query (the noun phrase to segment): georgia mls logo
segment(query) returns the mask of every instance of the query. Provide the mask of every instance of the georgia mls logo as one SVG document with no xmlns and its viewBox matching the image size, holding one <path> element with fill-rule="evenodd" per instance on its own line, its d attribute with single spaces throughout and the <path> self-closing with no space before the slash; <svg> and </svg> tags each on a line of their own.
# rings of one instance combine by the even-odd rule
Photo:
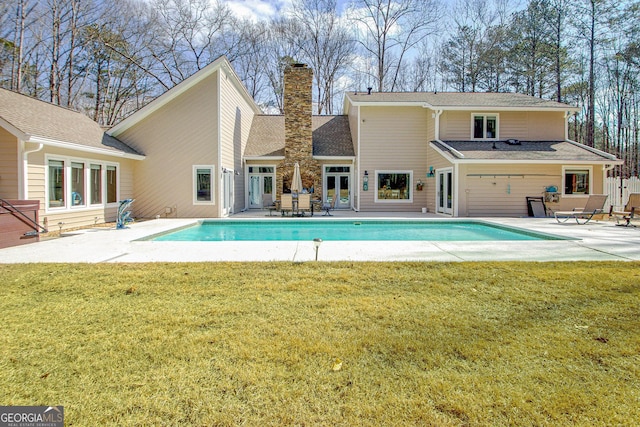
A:
<svg viewBox="0 0 640 427">
<path fill-rule="evenodd" d="M 0 406 L 0 427 L 64 427 L 64 411 L 63 406 L 57 406 L 53 407 L 49 406 Z"/>
</svg>

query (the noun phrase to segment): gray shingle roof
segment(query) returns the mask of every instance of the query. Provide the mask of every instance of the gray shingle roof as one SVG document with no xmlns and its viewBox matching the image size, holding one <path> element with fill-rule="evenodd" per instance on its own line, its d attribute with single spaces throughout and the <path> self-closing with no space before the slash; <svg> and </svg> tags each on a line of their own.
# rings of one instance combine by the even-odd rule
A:
<svg viewBox="0 0 640 427">
<path fill-rule="evenodd" d="M 429 92 L 383 93 L 375 92 L 370 95 L 366 93 L 355 93 L 351 92 L 345 94 L 352 102 L 383 103 L 420 103 L 439 108 L 510 108 L 571 109 L 575 108 L 566 104 L 542 99 L 526 95 L 513 93 L 489 93 Z"/>
<path fill-rule="evenodd" d="M 141 154 L 121 141 L 113 137 L 106 135 L 102 127 L 83 114 L 72 110 L 42 101 L 14 92 L 4 89 L 0 89 L 0 117 L 5 121 L 28 137 L 38 137 L 65 143 L 74 144 L 113 152 L 117 154 L 123 153 L 137 155 Z"/>
<path fill-rule="evenodd" d="M 444 145 L 437 141 L 432 141 L 440 150 L 447 153 L 454 158 L 468 160 L 513 160 L 536 161 L 577 161 L 612 162 L 611 158 L 597 153 L 580 144 L 566 141 L 519 141 L 521 145 L 512 145 L 502 141 L 496 141 L 494 145 L 493 141 L 442 141 Z M 465 157 L 460 157 L 460 153 Z M 458 152 L 452 151 L 451 148 Z"/>
<path fill-rule="evenodd" d="M 347 116 L 312 116 L 313 156 L 333 156 L 337 157 L 348 156 L 355 156 L 355 151 L 353 145 Z M 274 156 L 284 156 L 285 131 L 284 126 L 284 116 L 278 115 L 259 115 L 254 117 L 251 128 L 244 156 L 251 157 Z"/>
</svg>

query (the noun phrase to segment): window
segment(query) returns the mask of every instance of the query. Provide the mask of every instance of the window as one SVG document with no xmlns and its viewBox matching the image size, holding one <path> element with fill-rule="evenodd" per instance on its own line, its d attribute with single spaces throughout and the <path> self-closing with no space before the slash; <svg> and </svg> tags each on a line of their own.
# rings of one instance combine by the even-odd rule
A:
<svg viewBox="0 0 640 427">
<path fill-rule="evenodd" d="M 589 168 L 566 168 L 563 173 L 564 177 L 564 195 L 586 195 L 590 194 L 591 182 L 591 172 Z"/>
<path fill-rule="evenodd" d="M 46 158 L 48 170 L 45 179 L 46 190 L 45 198 L 47 202 L 46 208 L 63 209 L 79 209 L 86 208 L 91 205 L 94 209 L 97 205 L 103 206 L 105 202 L 105 194 L 107 203 L 116 203 L 119 195 L 118 165 L 101 163 L 92 160 L 73 158 L 55 158 Z"/>
<path fill-rule="evenodd" d="M 90 166 L 90 178 L 89 176 L 90 184 L 90 204 L 102 204 L 102 165 L 92 164 Z"/>
<path fill-rule="evenodd" d="M 117 194 L 117 167 L 112 165 L 108 165 L 106 169 L 106 183 L 107 203 L 116 203 L 118 195 Z"/>
<path fill-rule="evenodd" d="M 84 163 L 76 162 L 71 162 L 71 202 L 72 206 L 80 206 L 84 205 L 85 189 L 85 180 Z"/>
<path fill-rule="evenodd" d="M 48 165 L 49 173 L 48 177 L 49 181 L 48 196 L 48 205 L 50 208 L 63 207 L 65 206 L 65 187 L 64 166 L 64 162 L 59 160 L 49 160 Z"/>
<path fill-rule="evenodd" d="M 482 115 L 474 114 L 472 117 L 472 125 L 473 139 L 498 139 L 498 116 L 494 114 L 495 115 Z"/>
<path fill-rule="evenodd" d="M 213 166 L 194 166 L 194 204 L 213 204 L 212 186 L 213 182 Z"/>
<path fill-rule="evenodd" d="M 376 201 L 408 202 L 412 202 L 412 195 L 411 191 L 412 175 L 412 171 L 376 171 Z"/>
</svg>

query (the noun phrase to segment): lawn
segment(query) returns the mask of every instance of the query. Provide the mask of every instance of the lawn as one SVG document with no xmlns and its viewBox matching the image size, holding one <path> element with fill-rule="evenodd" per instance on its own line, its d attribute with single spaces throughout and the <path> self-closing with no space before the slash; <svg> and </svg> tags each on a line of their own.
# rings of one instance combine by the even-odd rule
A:
<svg viewBox="0 0 640 427">
<path fill-rule="evenodd" d="M 0 405 L 64 405 L 66 426 L 151 426 L 278 425 L 589 426 L 637 425 L 640 415 L 640 263 L 309 263 L 77 264 L 1 265 L 0 308 Z"/>
</svg>

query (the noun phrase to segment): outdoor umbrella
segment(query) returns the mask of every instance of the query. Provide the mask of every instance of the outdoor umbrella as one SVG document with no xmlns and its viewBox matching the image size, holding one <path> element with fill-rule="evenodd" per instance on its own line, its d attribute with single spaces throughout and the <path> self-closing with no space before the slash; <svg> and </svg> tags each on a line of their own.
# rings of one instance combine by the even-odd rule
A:
<svg viewBox="0 0 640 427">
<path fill-rule="evenodd" d="M 297 161 L 294 166 L 293 179 L 292 177 L 291 188 L 291 192 L 294 193 L 298 193 L 302 191 L 302 183 L 299 165 Z"/>
</svg>

